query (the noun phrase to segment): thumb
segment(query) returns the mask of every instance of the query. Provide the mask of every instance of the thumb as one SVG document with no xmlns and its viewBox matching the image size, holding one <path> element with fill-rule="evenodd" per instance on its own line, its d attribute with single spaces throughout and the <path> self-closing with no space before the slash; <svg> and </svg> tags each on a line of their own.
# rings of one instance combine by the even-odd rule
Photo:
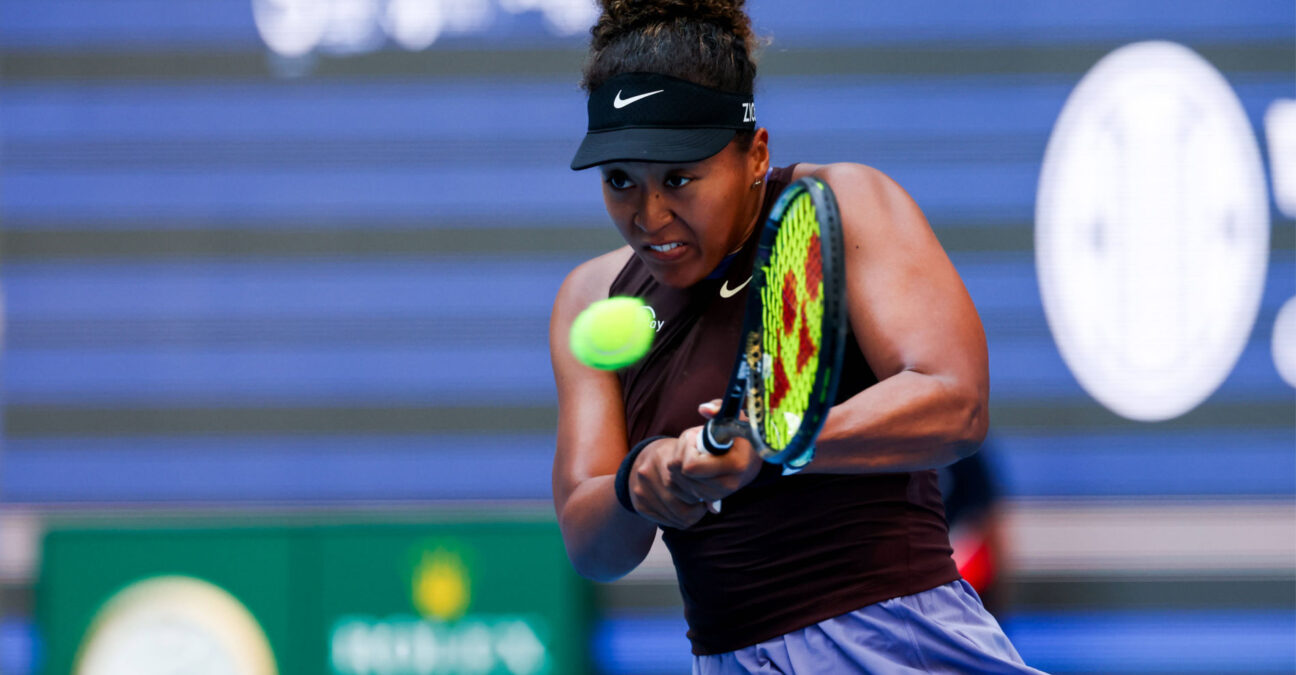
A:
<svg viewBox="0 0 1296 675">
<path fill-rule="evenodd" d="M 699 405 L 698 411 L 701 416 L 707 419 L 712 419 L 717 415 L 721 407 L 721 399 L 715 399 L 713 400 Z"/>
</svg>

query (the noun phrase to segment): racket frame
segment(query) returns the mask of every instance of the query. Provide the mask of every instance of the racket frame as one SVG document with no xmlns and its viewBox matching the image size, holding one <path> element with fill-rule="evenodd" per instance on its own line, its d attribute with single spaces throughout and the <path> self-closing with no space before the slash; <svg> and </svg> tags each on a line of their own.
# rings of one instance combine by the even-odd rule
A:
<svg viewBox="0 0 1296 675">
<path fill-rule="evenodd" d="M 740 340 L 740 350 L 718 413 L 705 425 L 699 437 L 698 450 L 717 455 L 729 452 L 736 437 L 746 438 L 766 462 L 781 464 L 799 458 L 812 447 L 836 398 L 848 328 L 845 307 L 845 267 L 840 212 L 832 190 L 820 179 L 805 176 L 783 190 L 762 230 L 752 271 Z M 793 437 L 781 451 L 769 447 L 758 430 L 765 416 L 763 378 L 751 376 L 767 368 L 763 340 L 763 312 L 762 291 L 766 284 L 763 267 L 769 260 L 787 209 L 804 193 L 809 193 L 819 226 L 823 287 L 824 311 L 820 337 L 819 365 L 812 390 L 812 400 Z M 740 419 L 740 411 L 746 413 L 748 420 Z"/>
</svg>

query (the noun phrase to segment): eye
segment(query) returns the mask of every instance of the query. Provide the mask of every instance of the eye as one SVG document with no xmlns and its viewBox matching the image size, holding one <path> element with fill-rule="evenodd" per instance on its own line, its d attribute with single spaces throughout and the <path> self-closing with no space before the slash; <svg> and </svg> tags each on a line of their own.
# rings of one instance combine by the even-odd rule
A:
<svg viewBox="0 0 1296 675">
<path fill-rule="evenodd" d="M 665 183 L 668 187 L 675 188 L 679 188 L 683 187 L 692 181 L 693 178 L 683 175 L 675 174 L 667 177 Z"/>
<path fill-rule="evenodd" d="M 624 171 L 614 170 L 605 175 L 605 181 L 609 186 L 615 190 L 623 190 L 633 186 L 633 183 Z"/>
</svg>

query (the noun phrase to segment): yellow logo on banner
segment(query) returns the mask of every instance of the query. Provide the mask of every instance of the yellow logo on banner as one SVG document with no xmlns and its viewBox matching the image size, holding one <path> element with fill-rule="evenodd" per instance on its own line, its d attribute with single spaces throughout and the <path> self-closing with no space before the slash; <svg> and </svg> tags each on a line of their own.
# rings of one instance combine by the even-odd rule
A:
<svg viewBox="0 0 1296 675">
<path fill-rule="evenodd" d="M 416 608 L 426 617 L 449 621 L 462 617 L 468 608 L 471 601 L 470 581 L 467 567 L 459 553 L 440 548 L 424 552 L 413 576 L 413 601 Z"/>
<path fill-rule="evenodd" d="M 533 614 L 473 612 L 472 574 L 481 573 L 490 581 L 490 571 L 478 572 L 482 554 L 474 547 L 453 537 L 436 537 L 418 543 L 407 552 L 412 605 L 420 617 L 403 610 L 385 617 L 355 614 L 338 617 L 330 633 L 329 661 L 336 675 L 411 675 L 418 673 L 445 675 L 552 675 L 555 671 L 548 641 L 553 632 L 542 618 Z M 487 606 L 494 602 L 486 596 Z"/>
</svg>

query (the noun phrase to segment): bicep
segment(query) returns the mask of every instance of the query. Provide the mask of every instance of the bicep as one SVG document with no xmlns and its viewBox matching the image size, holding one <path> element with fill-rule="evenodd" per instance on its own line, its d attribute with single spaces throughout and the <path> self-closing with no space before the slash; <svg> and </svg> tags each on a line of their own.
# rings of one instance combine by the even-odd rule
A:
<svg viewBox="0 0 1296 675">
<path fill-rule="evenodd" d="M 840 169 L 826 168 L 822 177 L 834 186 L 842 212 L 846 266 L 847 302 L 853 331 L 871 368 L 881 380 L 909 369 L 983 392 L 988 392 L 988 361 L 983 330 L 974 306 L 958 274 L 915 202 L 896 184 L 878 171 L 858 165 Z"/>
</svg>

